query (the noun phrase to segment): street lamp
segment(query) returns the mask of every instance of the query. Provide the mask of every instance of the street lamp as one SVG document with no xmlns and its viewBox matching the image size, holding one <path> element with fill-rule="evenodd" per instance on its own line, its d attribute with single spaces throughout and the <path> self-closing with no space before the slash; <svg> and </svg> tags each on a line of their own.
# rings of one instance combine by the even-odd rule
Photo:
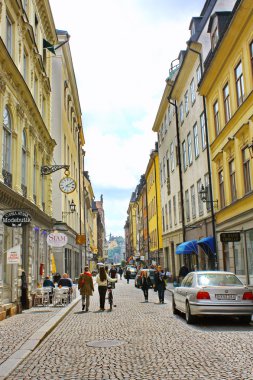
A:
<svg viewBox="0 0 253 380">
<path fill-rule="evenodd" d="M 200 200 L 201 198 L 202 202 L 207 203 L 216 203 L 218 208 L 218 200 L 208 200 L 208 187 L 204 187 L 203 183 L 201 186 L 200 192 L 199 190 Z"/>
<path fill-rule="evenodd" d="M 63 211 L 62 214 L 62 220 L 65 215 L 73 214 L 76 210 L 76 203 L 75 205 L 73 198 L 69 206 L 70 207 L 70 211 L 67 212 Z"/>
</svg>

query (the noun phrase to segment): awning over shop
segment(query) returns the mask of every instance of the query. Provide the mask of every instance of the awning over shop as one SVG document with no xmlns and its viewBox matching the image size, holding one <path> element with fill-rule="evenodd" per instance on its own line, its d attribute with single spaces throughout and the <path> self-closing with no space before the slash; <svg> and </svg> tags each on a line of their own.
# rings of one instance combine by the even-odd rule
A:
<svg viewBox="0 0 253 380">
<path fill-rule="evenodd" d="M 216 254 L 215 250 L 216 252 L 215 246 L 215 242 L 213 237 L 207 237 L 200 239 L 197 243 L 204 251 L 207 255 L 214 255 Z"/>
<path fill-rule="evenodd" d="M 191 254 L 193 253 L 198 254 L 197 240 L 192 240 L 190 241 L 189 241 L 182 243 L 176 247 L 176 254 Z"/>
</svg>

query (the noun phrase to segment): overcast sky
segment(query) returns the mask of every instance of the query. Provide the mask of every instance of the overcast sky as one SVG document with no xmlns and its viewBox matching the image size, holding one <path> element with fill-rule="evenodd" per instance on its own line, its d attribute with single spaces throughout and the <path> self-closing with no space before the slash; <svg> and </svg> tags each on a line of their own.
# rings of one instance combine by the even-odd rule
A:
<svg viewBox="0 0 253 380">
<path fill-rule="evenodd" d="M 84 132 L 86 143 L 85 170 L 88 170 L 96 198 L 103 194 L 106 219 L 106 233 L 124 236 L 124 226 L 127 216 L 127 210 L 131 195 L 145 170 L 149 159 L 150 152 L 154 147 L 157 136 L 152 130 L 153 124 L 169 72 L 171 61 L 178 57 L 179 51 L 185 49 L 189 35 L 189 26 L 191 18 L 199 15 L 206 0 L 50 0 L 56 28 L 66 30 L 71 35 L 70 44 L 82 111 Z"/>
</svg>

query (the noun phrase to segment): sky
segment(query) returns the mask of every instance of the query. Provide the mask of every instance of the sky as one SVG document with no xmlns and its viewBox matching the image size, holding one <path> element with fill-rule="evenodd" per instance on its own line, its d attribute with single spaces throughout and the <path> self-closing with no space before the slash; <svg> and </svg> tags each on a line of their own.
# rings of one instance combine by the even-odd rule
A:
<svg viewBox="0 0 253 380">
<path fill-rule="evenodd" d="M 206 0 L 50 0 L 51 6 L 56 28 L 70 33 L 70 46 L 80 99 L 85 140 L 85 170 L 88 170 L 96 201 L 103 194 L 105 214 L 106 233 L 124 237 L 124 225 L 127 218 L 127 210 L 131 196 L 147 166 L 151 150 L 154 149 L 157 136 L 152 129 L 172 60 L 176 59 L 180 51 L 186 49 L 186 41 L 190 38 L 189 26 L 192 16 L 199 16 Z"/>
</svg>

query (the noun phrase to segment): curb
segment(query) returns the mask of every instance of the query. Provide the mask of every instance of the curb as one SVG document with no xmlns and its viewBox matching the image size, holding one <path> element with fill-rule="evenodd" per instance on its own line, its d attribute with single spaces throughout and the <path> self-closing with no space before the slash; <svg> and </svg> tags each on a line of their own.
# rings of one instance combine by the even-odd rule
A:
<svg viewBox="0 0 253 380">
<path fill-rule="evenodd" d="M 23 345 L 6 360 L 0 365 L 0 380 L 3 380 L 13 372 L 16 367 L 39 346 L 42 341 L 47 337 L 77 304 L 81 298 L 79 295 L 72 303 L 60 310 L 58 314 L 51 318 L 44 324 L 33 334 L 29 338 Z"/>
</svg>

